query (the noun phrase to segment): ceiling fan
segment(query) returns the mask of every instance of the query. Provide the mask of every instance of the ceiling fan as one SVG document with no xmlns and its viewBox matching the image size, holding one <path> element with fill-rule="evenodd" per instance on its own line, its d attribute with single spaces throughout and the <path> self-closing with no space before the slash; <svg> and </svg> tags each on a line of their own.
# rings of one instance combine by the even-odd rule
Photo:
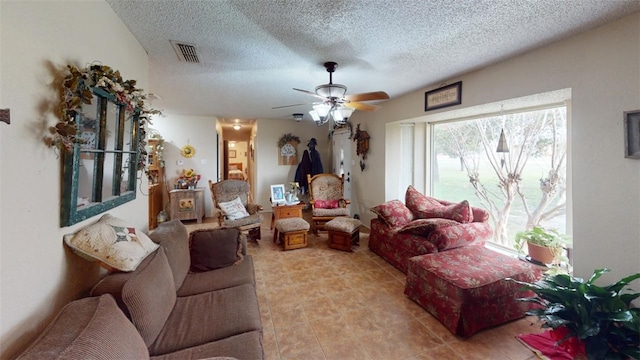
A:
<svg viewBox="0 0 640 360">
<path fill-rule="evenodd" d="M 336 62 L 324 62 L 324 66 L 329 74 L 329 83 L 320 85 L 315 88 L 315 93 L 310 91 L 294 88 L 292 89 L 315 97 L 322 100 L 314 103 L 313 108 L 310 114 L 318 126 L 325 124 L 332 118 L 337 125 L 344 124 L 355 110 L 370 111 L 378 110 L 380 106 L 362 103 L 364 101 L 389 99 L 388 94 L 383 91 L 379 91 L 349 95 L 346 95 L 347 87 L 341 84 L 334 84 L 332 81 L 332 75 L 335 71 L 338 65 Z M 290 105 L 275 107 L 273 109 L 303 105 L 305 104 Z"/>
</svg>

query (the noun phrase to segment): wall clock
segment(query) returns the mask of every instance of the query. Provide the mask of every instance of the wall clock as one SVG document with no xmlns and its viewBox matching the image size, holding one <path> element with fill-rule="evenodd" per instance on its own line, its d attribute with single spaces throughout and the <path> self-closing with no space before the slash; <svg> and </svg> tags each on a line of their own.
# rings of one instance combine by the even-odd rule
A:
<svg viewBox="0 0 640 360">
<path fill-rule="evenodd" d="M 182 156 L 186 158 L 190 158 L 194 156 L 195 154 L 195 150 L 193 146 L 189 145 L 186 145 L 181 148 L 181 152 Z"/>
</svg>

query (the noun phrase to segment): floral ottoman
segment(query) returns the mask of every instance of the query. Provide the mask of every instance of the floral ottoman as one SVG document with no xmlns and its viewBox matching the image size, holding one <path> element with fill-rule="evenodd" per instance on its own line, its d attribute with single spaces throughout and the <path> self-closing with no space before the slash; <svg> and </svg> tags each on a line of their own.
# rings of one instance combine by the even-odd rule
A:
<svg viewBox="0 0 640 360">
<path fill-rule="evenodd" d="M 520 290 L 521 286 L 514 282 L 505 280 L 507 278 L 528 282 L 533 282 L 540 278 L 542 271 L 539 267 L 490 250 L 481 245 L 471 245 L 445 251 L 412 257 L 408 260 L 407 278 L 405 294 L 433 315 L 454 334 L 466 337 L 470 336 L 482 329 L 522 317 L 534 304 L 517 301 L 518 298 L 532 296 L 533 292 Z"/>
</svg>

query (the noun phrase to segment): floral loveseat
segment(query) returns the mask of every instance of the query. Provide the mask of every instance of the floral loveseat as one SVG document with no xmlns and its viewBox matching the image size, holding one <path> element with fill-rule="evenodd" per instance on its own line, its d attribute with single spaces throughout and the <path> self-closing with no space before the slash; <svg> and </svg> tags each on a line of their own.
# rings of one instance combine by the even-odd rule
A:
<svg viewBox="0 0 640 360">
<path fill-rule="evenodd" d="M 388 262 L 406 274 L 409 258 L 420 255 L 448 250 L 472 244 L 482 244 L 492 236 L 492 231 L 488 223 L 489 214 L 486 210 L 470 206 L 467 200 L 458 203 L 454 203 L 429 197 L 422 194 L 410 185 L 406 191 L 404 204 L 398 200 L 389 201 L 370 209 L 379 216 L 371 220 L 369 248 Z"/>
</svg>

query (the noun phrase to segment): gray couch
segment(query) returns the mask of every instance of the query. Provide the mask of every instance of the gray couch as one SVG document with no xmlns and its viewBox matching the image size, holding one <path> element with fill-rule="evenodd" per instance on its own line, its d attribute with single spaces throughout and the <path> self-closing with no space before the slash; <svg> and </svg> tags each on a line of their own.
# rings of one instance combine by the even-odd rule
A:
<svg viewBox="0 0 640 360">
<path fill-rule="evenodd" d="M 190 250 L 188 233 L 183 224 L 176 220 L 161 224 L 150 236 L 153 241 L 161 245 L 157 251 L 146 258 L 134 272 L 110 273 L 92 289 L 90 297 L 74 301 L 66 305 L 35 342 L 20 355 L 19 359 L 195 359 L 216 358 L 263 359 L 262 328 L 255 285 L 255 278 L 252 257 L 246 254 L 246 238 L 235 229 L 218 229 L 199 233 L 199 245 L 194 249 L 194 233 Z M 192 259 L 198 259 L 198 264 L 192 263 Z M 197 268 L 200 272 L 190 272 Z"/>
</svg>

